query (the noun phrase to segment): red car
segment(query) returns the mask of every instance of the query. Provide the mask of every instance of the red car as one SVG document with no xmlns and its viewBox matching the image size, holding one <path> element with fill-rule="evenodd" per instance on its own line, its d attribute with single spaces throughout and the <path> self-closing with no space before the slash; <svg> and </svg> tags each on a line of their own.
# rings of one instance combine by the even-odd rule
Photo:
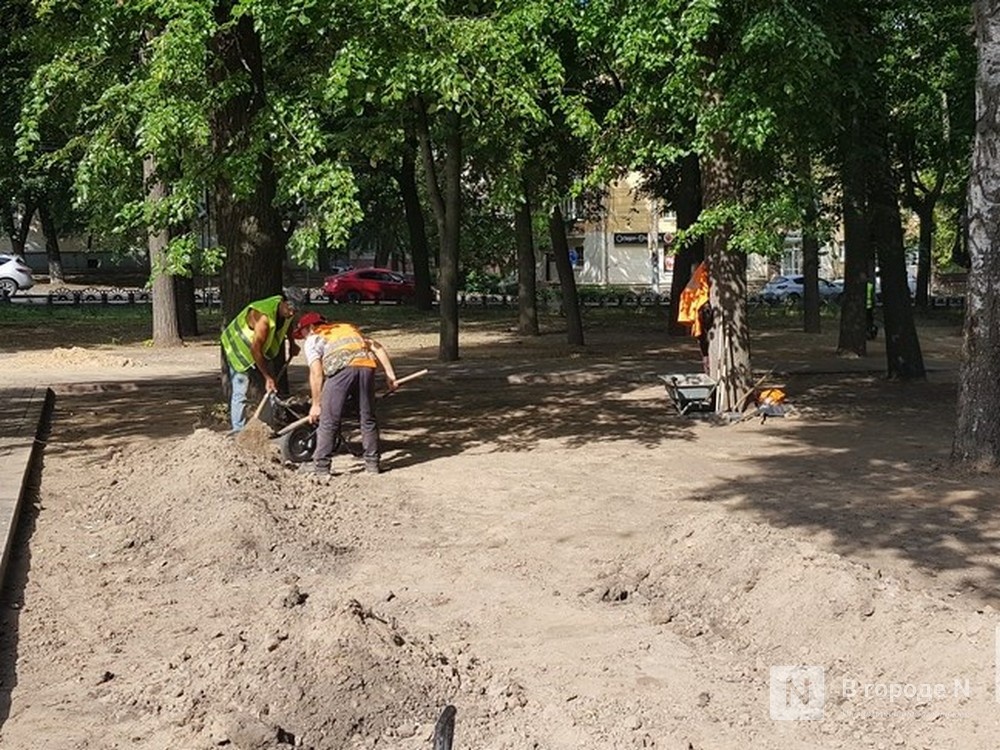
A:
<svg viewBox="0 0 1000 750">
<path fill-rule="evenodd" d="M 380 268 L 365 268 L 348 271 L 325 278 L 323 289 L 331 301 L 356 303 L 363 300 L 384 301 L 405 301 L 411 299 L 415 293 L 414 282 L 393 270 Z"/>
</svg>

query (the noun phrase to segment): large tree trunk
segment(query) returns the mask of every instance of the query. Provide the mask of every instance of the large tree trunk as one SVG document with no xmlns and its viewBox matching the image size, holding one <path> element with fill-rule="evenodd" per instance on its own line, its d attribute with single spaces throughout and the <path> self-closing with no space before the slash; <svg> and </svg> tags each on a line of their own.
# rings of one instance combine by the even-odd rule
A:
<svg viewBox="0 0 1000 750">
<path fill-rule="evenodd" d="M 231 14 L 233 2 L 221 2 L 216 5 L 216 20 L 220 28 L 212 43 L 218 67 L 213 70 L 213 82 L 219 87 L 232 86 L 234 92 L 213 115 L 211 123 L 213 152 L 218 162 L 244 151 L 244 159 L 256 153 L 256 173 L 249 193 L 229 175 L 220 174 L 215 187 L 215 215 L 218 238 L 226 253 L 221 282 L 222 305 L 225 322 L 230 320 L 250 301 L 281 293 L 284 252 L 284 236 L 274 204 L 276 180 L 271 153 L 251 149 L 255 117 L 265 108 L 263 63 L 259 36 L 249 15 L 244 14 L 234 21 Z"/>
<path fill-rule="evenodd" d="M 567 343 L 576 346 L 584 346 L 584 336 L 575 276 L 573 266 L 570 261 L 566 224 L 560 207 L 557 203 L 550 212 L 549 227 L 554 258 L 559 278 L 563 309 L 567 324 Z"/>
<path fill-rule="evenodd" d="M 417 114 L 417 133 L 421 148 L 429 192 L 438 228 L 440 253 L 439 264 L 440 319 L 439 356 L 440 361 L 456 361 L 459 357 L 458 275 L 461 202 L 461 178 L 462 156 L 461 119 L 457 112 L 445 112 L 445 142 L 443 172 L 444 190 L 438 183 L 437 171 L 432 148 L 425 104 L 418 101 L 416 108 Z"/>
<path fill-rule="evenodd" d="M 884 319 L 888 377 L 906 380 L 925 378 L 925 369 L 914 320 L 906 273 L 905 252 L 896 181 L 888 157 L 888 147 L 883 130 L 878 139 L 879 148 L 873 152 L 874 159 L 870 165 L 871 175 L 870 190 L 871 238 L 879 263 L 881 278 L 882 305 Z"/>
<path fill-rule="evenodd" d="M 539 336 L 536 294 L 536 268 L 532 221 L 532 211 L 528 187 L 523 182 L 523 200 L 515 207 L 515 232 L 517 251 L 518 283 L 518 331 L 522 336 Z"/>
<path fill-rule="evenodd" d="M 714 314 L 713 324 L 709 334 L 709 375 L 717 381 L 716 400 L 716 412 L 721 413 L 735 411 L 742 407 L 752 385 L 749 329 L 746 306 L 747 294 L 746 269 L 746 257 L 742 252 L 732 251 L 727 247 L 731 228 L 726 226 L 715 230 L 706 237 L 705 251 L 710 287 L 710 301 Z M 734 200 L 736 195 L 736 180 L 735 167 L 726 134 L 720 132 L 715 136 L 712 153 L 706 156 L 702 163 L 703 204 L 706 211 Z"/>
<path fill-rule="evenodd" d="M 842 303 L 837 354 L 862 357 L 867 355 L 866 285 L 870 279 L 874 284 L 874 265 L 869 236 L 866 201 L 866 167 L 863 156 L 859 119 L 855 112 L 843 140 L 843 160 L 841 168 L 841 180 L 843 188 L 843 212 L 845 251 L 845 289 Z"/>
<path fill-rule="evenodd" d="M 57 229 L 50 210 L 47 198 L 40 201 L 38 207 L 39 217 L 45 241 L 48 270 L 50 284 L 63 284 L 65 280 Z"/>
<path fill-rule="evenodd" d="M 688 326 L 677 321 L 681 293 L 690 279 L 695 267 L 704 260 L 705 252 L 704 240 L 699 236 L 695 241 L 685 243 L 675 255 L 670 298 L 668 333 L 672 336 L 688 336 L 690 332 Z M 699 158 L 698 154 L 689 154 L 681 161 L 681 175 L 674 204 L 678 230 L 687 229 L 697 221 L 701 210 L 701 195 L 702 191 Z"/>
<path fill-rule="evenodd" d="M 165 228 L 150 228 L 147 240 L 152 281 L 152 339 L 155 347 L 169 347 L 180 346 L 182 342 L 179 331 L 173 276 L 167 272 L 168 265 L 167 252 L 169 241 L 169 229 Z M 166 193 L 166 185 L 156 176 L 156 159 L 151 156 L 146 156 L 143 161 L 143 176 L 148 201 L 154 205 L 164 200 Z"/>
<path fill-rule="evenodd" d="M 976 132 L 967 205 L 968 215 L 970 269 L 966 297 L 963 356 L 959 377 L 956 432 L 952 453 L 954 459 L 984 469 L 995 469 L 1000 461 L 1000 162 L 995 158 L 1000 149 L 1000 16 L 995 0 L 977 0 L 973 3 L 979 59 L 976 86 Z"/>
<path fill-rule="evenodd" d="M 408 229 L 415 286 L 415 304 L 418 309 L 427 311 L 432 309 L 434 301 L 430 271 L 428 243 L 424 216 L 419 197 L 416 175 L 416 149 L 415 136 L 408 131 L 402 161 L 402 165 L 398 180 Z"/>
</svg>

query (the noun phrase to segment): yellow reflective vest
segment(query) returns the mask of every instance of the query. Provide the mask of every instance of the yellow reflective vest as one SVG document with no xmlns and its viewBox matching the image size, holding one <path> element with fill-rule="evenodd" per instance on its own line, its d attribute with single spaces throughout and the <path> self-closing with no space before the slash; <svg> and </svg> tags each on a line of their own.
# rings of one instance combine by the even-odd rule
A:
<svg viewBox="0 0 1000 750">
<path fill-rule="evenodd" d="M 245 372 L 255 365 L 251 349 L 255 329 L 249 324 L 249 312 L 254 310 L 267 317 L 270 325 L 268 336 L 263 349 L 264 358 L 272 359 L 277 355 L 291 325 L 292 318 L 284 320 L 280 328 L 277 324 L 278 309 L 283 297 L 279 295 L 249 303 L 223 330 L 221 341 L 226 358 L 231 367 L 238 372 Z"/>
</svg>

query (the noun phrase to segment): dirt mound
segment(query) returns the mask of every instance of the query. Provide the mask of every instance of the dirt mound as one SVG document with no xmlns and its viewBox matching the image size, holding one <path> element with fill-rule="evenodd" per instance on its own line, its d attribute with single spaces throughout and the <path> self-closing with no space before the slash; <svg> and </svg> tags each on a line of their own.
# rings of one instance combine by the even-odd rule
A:
<svg viewBox="0 0 1000 750">
<path fill-rule="evenodd" d="M 123 655 L 94 677 L 96 695 L 119 712 L 157 716 L 155 731 L 161 746 L 205 747 L 226 746 L 246 750 L 292 746 L 311 748 L 370 747 L 389 738 L 403 746 L 424 746 L 442 707 L 458 699 L 466 713 L 486 715 L 493 677 L 476 660 L 432 645 L 433 635 L 411 635 L 399 623 L 348 597 L 336 582 L 366 534 L 364 518 L 341 504 L 360 510 L 353 485 L 317 486 L 271 459 L 246 453 L 231 438 L 199 429 L 186 439 L 129 454 L 115 448 L 105 457 L 111 480 L 93 499 L 93 508 L 103 517 L 101 563 L 113 580 L 139 600 L 130 616 L 107 630 L 124 655 L 140 632 L 160 645 L 139 664 Z"/>
<path fill-rule="evenodd" d="M 774 730 L 769 714 L 760 711 L 772 698 L 775 665 L 811 668 L 825 680 L 823 721 L 803 725 L 815 742 L 839 736 L 842 741 L 888 737 L 890 744 L 912 747 L 945 747 L 949 734 L 944 719 L 959 712 L 991 720 L 994 672 L 991 659 L 994 631 L 1000 619 L 991 606 L 972 613 L 866 565 L 852 562 L 774 527 L 734 519 L 722 513 L 706 513 L 674 524 L 662 546 L 653 552 L 607 565 L 591 595 L 605 605 L 644 607 L 653 624 L 665 626 L 686 639 L 718 670 L 717 695 L 704 694 L 704 710 L 717 721 L 736 720 L 765 736 Z"/>
<path fill-rule="evenodd" d="M 69 348 L 59 347 L 48 350 L 20 352 L 11 357 L 10 362 L 16 366 L 27 367 L 44 367 L 57 369 L 68 368 L 137 368 L 144 367 L 145 363 L 134 358 L 74 346 Z"/>
</svg>

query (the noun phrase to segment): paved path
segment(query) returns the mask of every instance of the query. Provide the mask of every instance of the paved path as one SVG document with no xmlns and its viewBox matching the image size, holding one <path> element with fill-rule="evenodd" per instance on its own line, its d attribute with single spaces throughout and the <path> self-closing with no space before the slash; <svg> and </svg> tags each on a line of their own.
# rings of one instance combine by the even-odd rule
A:
<svg viewBox="0 0 1000 750">
<path fill-rule="evenodd" d="M 0 583 L 4 582 L 10 550 L 15 534 L 21 505 L 29 491 L 33 465 L 40 457 L 42 444 L 39 439 L 47 432 L 55 397 L 53 391 L 46 387 L 30 386 L 26 387 L 0 389 L 0 400 L 3 416 L 0 420 Z"/>
</svg>

